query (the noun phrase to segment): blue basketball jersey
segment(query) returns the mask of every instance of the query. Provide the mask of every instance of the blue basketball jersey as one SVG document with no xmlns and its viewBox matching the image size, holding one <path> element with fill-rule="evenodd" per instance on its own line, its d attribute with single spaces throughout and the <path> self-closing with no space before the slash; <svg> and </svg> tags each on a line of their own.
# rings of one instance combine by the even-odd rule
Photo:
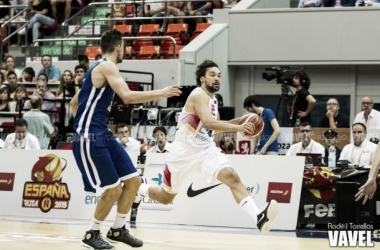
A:
<svg viewBox="0 0 380 250">
<path fill-rule="evenodd" d="M 96 135 L 103 135 L 110 132 L 107 125 L 112 101 L 115 93 L 112 89 L 108 83 L 105 87 L 99 88 L 95 88 L 93 85 L 91 74 L 94 68 L 98 66 L 101 63 L 108 60 L 106 58 L 102 58 L 90 67 L 85 76 L 83 84 L 80 90 L 78 101 L 78 108 L 77 113 L 74 120 L 74 128 L 77 133 L 87 138 L 92 138 Z"/>
</svg>

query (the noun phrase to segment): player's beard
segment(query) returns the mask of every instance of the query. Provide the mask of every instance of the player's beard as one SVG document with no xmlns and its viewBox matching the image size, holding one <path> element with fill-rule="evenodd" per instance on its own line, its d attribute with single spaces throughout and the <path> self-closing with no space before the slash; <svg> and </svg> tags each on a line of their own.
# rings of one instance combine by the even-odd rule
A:
<svg viewBox="0 0 380 250">
<path fill-rule="evenodd" d="M 216 84 L 214 87 L 214 84 L 208 85 L 209 84 L 205 84 L 205 87 L 208 92 L 213 93 L 217 93 L 215 92 L 219 91 L 220 85 L 216 86 Z"/>
</svg>

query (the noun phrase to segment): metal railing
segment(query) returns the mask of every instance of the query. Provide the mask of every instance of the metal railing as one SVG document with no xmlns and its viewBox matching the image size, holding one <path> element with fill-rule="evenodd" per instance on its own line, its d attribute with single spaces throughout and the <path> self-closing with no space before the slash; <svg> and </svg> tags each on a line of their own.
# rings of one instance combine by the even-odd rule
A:
<svg viewBox="0 0 380 250">
<path fill-rule="evenodd" d="M 93 2 L 62 23 L 61 32 L 61 37 L 63 37 L 64 32 L 63 27 L 69 23 L 73 19 L 78 16 L 86 10 L 93 7 L 92 14 L 92 19 L 88 20 L 86 21 L 84 25 L 82 23 L 81 27 L 65 37 L 69 37 L 90 22 L 91 20 L 92 24 L 92 34 L 94 34 L 95 21 L 125 21 L 130 20 L 132 21 L 139 20 L 166 19 L 182 19 L 205 18 L 213 18 L 213 15 L 205 16 L 192 16 L 170 17 L 135 17 L 119 18 L 99 19 L 95 19 L 95 6 L 102 5 L 111 5 L 120 4 L 131 5 L 142 4 L 143 7 L 145 4 L 156 3 L 164 3 L 165 7 L 165 14 L 167 10 L 167 2 L 184 2 L 183 0 L 169 0 L 171 1 L 163 0 L 157 0 L 145 1 L 125 1 L 109 3 L 110 2 Z M 188 0 L 186 2 L 214 2 L 209 0 Z M 113 16 L 113 8 L 111 8 L 111 16 Z M 134 8 L 135 14 L 137 14 L 137 10 L 138 9 Z M 144 8 L 143 13 L 145 16 Z"/>
<path fill-rule="evenodd" d="M 63 49 L 64 45 L 63 41 L 76 41 L 76 45 L 77 53 L 75 54 L 78 54 L 78 42 L 81 41 L 98 41 L 101 39 L 98 37 L 96 38 L 67 38 L 47 39 L 38 39 L 33 41 L 33 43 L 34 44 L 34 42 L 61 42 L 61 56 L 63 56 Z M 173 59 L 176 59 L 176 46 L 177 46 L 176 42 L 174 38 L 170 36 L 150 36 L 146 37 L 122 37 L 123 40 L 149 40 L 153 39 L 158 40 L 169 39 L 172 41 L 173 45 Z M 34 52 L 34 46 L 33 44 L 32 46 L 32 51 L 31 56 L 33 56 Z M 126 56 L 124 53 L 124 57 Z"/>
<path fill-rule="evenodd" d="M 29 21 L 12 21 L 14 20 L 20 16 L 25 12 L 28 10 L 28 5 L 17 5 L 13 6 L 0 6 L 0 10 L 2 8 L 14 9 L 12 8 L 24 8 L 24 9 L 3 23 L 0 27 L 1 31 L 0 42 L 0 67 L 2 66 L 3 62 L 2 57 L 3 59 L 3 42 L 7 41 L 15 35 L 19 31 L 24 28 L 26 29 L 27 24 L 28 26 Z M 13 24 L 16 23 L 24 23 L 23 25 L 19 27 L 16 31 L 11 34 L 10 33 L 11 29 L 11 25 L 9 24 Z M 8 36 L 4 38 L 3 35 L 3 29 L 7 27 L 8 29 Z M 25 32 L 25 45 L 27 42 L 28 36 L 28 32 Z"/>
</svg>

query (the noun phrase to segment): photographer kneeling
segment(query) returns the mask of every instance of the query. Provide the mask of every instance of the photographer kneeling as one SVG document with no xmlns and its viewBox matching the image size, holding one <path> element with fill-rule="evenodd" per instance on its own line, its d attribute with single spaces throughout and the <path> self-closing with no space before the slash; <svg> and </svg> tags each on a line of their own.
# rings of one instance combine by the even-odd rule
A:
<svg viewBox="0 0 380 250">
<path fill-rule="evenodd" d="M 315 105 L 316 101 L 314 97 L 310 94 L 308 90 L 310 86 L 310 77 L 302 70 L 295 72 L 293 79 L 293 85 L 297 90 L 293 99 L 291 122 L 292 126 L 298 126 L 302 122 L 310 122 L 310 113 Z"/>
</svg>

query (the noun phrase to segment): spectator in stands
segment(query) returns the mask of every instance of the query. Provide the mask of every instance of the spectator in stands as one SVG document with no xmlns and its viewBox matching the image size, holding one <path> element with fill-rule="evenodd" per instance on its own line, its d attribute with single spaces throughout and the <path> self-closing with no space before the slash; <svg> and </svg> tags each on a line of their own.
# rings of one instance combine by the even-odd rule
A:
<svg viewBox="0 0 380 250">
<path fill-rule="evenodd" d="M 188 2 L 187 5 L 187 11 L 188 11 L 187 15 L 192 16 L 206 16 L 212 14 L 212 2 Z M 202 21 L 202 19 L 196 19 L 196 23 L 201 23 Z"/>
<path fill-rule="evenodd" d="M 80 65 L 84 65 L 86 69 L 86 73 L 89 68 L 89 60 L 87 56 L 85 55 L 78 55 L 78 62 Z"/>
<path fill-rule="evenodd" d="M 364 96 L 362 100 L 362 111 L 357 114 L 355 118 L 354 123 L 358 123 L 359 122 L 365 124 L 367 129 L 379 129 L 380 127 L 380 112 L 374 109 L 373 110 L 374 102 L 371 96 Z"/>
<path fill-rule="evenodd" d="M 11 98 L 15 97 L 14 96 L 15 91 L 18 86 L 19 86 L 17 80 L 17 76 L 15 72 L 11 71 L 10 70 L 7 74 L 8 88 Z"/>
<path fill-rule="evenodd" d="M 29 98 L 28 93 L 26 89 L 23 85 L 21 85 L 16 88 L 14 97 L 12 102 L 10 102 L 10 111 L 13 112 L 19 112 L 21 107 L 24 107 L 24 102 L 26 101 L 21 98 Z"/>
<path fill-rule="evenodd" d="M 329 0 L 325 1 L 325 7 L 353 7 L 357 1 L 358 0 Z"/>
<path fill-rule="evenodd" d="M 124 148 L 127 151 L 131 151 L 135 152 L 140 153 L 140 142 L 130 136 L 130 133 L 127 124 L 123 123 L 118 123 L 115 127 L 116 139 Z"/>
<path fill-rule="evenodd" d="M 311 84 L 310 77 L 302 70 L 295 72 L 293 79 L 293 85 L 297 90 L 293 99 L 292 110 L 291 125 L 293 126 L 297 125 L 302 122 L 310 122 L 310 113 L 315 105 L 316 101 L 313 96 L 309 92 L 308 90 Z"/>
<path fill-rule="evenodd" d="M 113 22 L 110 20 L 108 20 L 103 22 L 107 25 L 108 29 L 113 29 Z M 110 19 L 114 17 L 110 14 L 112 13 L 106 13 L 105 17 L 106 19 Z"/>
<path fill-rule="evenodd" d="M 324 132 L 324 142 L 326 147 L 325 148 L 325 153 L 324 162 L 327 163 L 328 163 L 328 158 L 329 150 L 330 146 L 334 146 L 336 151 L 336 162 L 340 157 L 341 151 L 336 145 L 336 141 L 338 134 L 338 133 L 333 130 L 329 129 Z"/>
<path fill-rule="evenodd" d="M 41 25 L 53 26 L 55 22 L 55 20 L 53 16 L 51 6 L 49 0 L 33 0 L 35 1 L 31 1 L 31 6 L 30 12 L 33 16 L 29 21 L 29 25 L 28 23 L 27 29 L 33 29 L 33 40 L 34 40 L 38 39 L 39 35 L 39 29 Z M 18 32 L 18 34 L 23 35 L 25 34 L 26 30 L 25 28 Z M 33 45 L 35 46 L 39 46 L 37 42 Z"/>
<path fill-rule="evenodd" d="M 293 144 L 287 152 L 286 156 L 296 156 L 298 152 L 299 153 L 310 153 L 321 154 L 322 156 L 322 160 L 325 156 L 325 148 L 319 143 L 315 141 L 311 138 L 312 130 L 312 126 L 307 122 L 302 122 L 300 126 L 299 127 L 299 136 L 301 139 L 301 141 L 295 144 Z"/>
<path fill-rule="evenodd" d="M 0 88 L 6 87 L 8 86 L 4 85 L 3 84 L 5 81 L 4 73 L 0 71 Z"/>
<path fill-rule="evenodd" d="M 33 94 L 33 95 L 37 95 L 41 97 L 43 99 L 42 108 L 43 111 L 56 111 L 56 103 L 48 100 L 53 100 L 55 99 L 55 95 L 47 90 L 47 84 L 48 78 L 47 80 L 47 75 L 43 73 L 42 73 L 37 77 L 36 89 Z M 57 113 L 51 112 L 48 113 L 51 123 L 54 125 L 58 120 L 58 118 Z M 30 101 L 31 100 L 29 100 L 25 102 L 24 109 L 31 109 L 32 107 Z"/>
<path fill-rule="evenodd" d="M 44 55 L 43 54 L 41 63 L 43 67 L 38 71 L 37 75 L 41 75 L 41 73 L 47 74 L 48 80 L 52 80 L 59 81 L 61 76 L 61 70 L 57 67 L 54 65 L 52 65 L 52 57 L 49 55 Z"/>
<path fill-rule="evenodd" d="M 17 80 L 21 80 L 22 79 L 22 75 L 20 70 L 15 68 L 15 67 L 14 57 L 10 55 L 7 56 L 6 56 L 4 61 L 5 65 L 5 74 L 8 74 L 8 72 L 12 71 L 16 73 L 17 77 Z"/>
<path fill-rule="evenodd" d="M 40 149 L 40 146 L 38 140 L 35 136 L 27 132 L 28 127 L 28 123 L 23 119 L 19 119 L 16 121 L 15 128 L 15 133 L 9 134 L 6 138 L 3 148 L 4 149 Z"/>
<path fill-rule="evenodd" d="M 65 5 L 64 11 L 64 15 L 65 21 L 69 19 L 71 14 L 72 8 L 73 7 L 77 7 L 81 6 L 81 1 L 85 1 L 83 0 L 50 0 L 52 11 L 52 13 L 53 17 L 58 18 L 57 13 L 57 6 L 58 4 L 60 8 L 61 7 L 64 5 Z"/>
<path fill-rule="evenodd" d="M 27 122 L 29 126 L 28 131 L 35 136 L 36 136 L 39 142 L 41 149 L 48 149 L 49 144 L 50 140 L 50 137 L 54 135 L 54 129 L 50 122 L 49 116 L 41 111 L 42 100 L 39 95 L 32 96 L 30 101 L 32 109 L 24 114 L 23 117 Z"/>
<path fill-rule="evenodd" d="M 300 0 L 298 6 L 298 8 L 305 8 L 320 7 L 324 7 L 324 0 Z"/>
<path fill-rule="evenodd" d="M 372 7 L 372 6 L 376 7 L 380 6 L 380 0 L 357 0 L 355 4 L 355 6 L 365 6 Z"/>
<path fill-rule="evenodd" d="M 11 2 L 11 6 L 28 6 L 28 0 L 12 0 Z M 24 11 L 23 14 L 22 14 L 12 21 L 13 22 L 25 22 L 27 18 L 27 11 Z M 22 11 L 26 7 L 21 7 L 19 8 L 12 8 L 11 11 L 11 17 L 13 17 Z M 17 43 L 15 44 L 10 45 L 13 46 L 21 47 L 22 44 L 21 35 L 18 34 L 17 37 Z M 12 25 L 15 25 L 16 29 L 20 28 L 21 26 L 21 24 L 20 23 L 16 23 Z"/>
<path fill-rule="evenodd" d="M 59 98 L 63 98 L 63 94 L 65 90 L 65 96 L 68 97 L 73 97 L 75 94 L 75 89 L 73 85 L 72 84 L 74 80 L 74 78 L 73 73 L 69 70 L 65 70 L 62 75 L 60 81 L 59 87 L 58 88 L 56 97 Z"/>
<path fill-rule="evenodd" d="M 349 128 L 350 126 L 349 117 L 343 113 L 339 112 L 339 108 L 340 108 L 338 100 L 335 98 L 331 98 L 327 101 L 326 105 L 327 113 L 320 118 L 318 125 L 318 127 L 325 128 L 329 128 L 333 129 L 340 128 Z"/>
<path fill-rule="evenodd" d="M 28 67 L 24 69 L 22 73 L 22 82 L 32 82 L 36 80 L 35 77 L 35 72 L 33 68 L 32 67 Z"/>
<path fill-rule="evenodd" d="M 260 99 L 257 96 L 251 95 L 244 100 L 244 107 L 248 112 L 257 114 L 263 119 L 264 125 L 264 130 L 259 139 L 258 144 L 256 148 L 257 154 L 268 155 L 278 155 L 278 144 L 277 139 L 280 134 L 280 128 L 277 120 L 274 113 L 271 109 L 265 108 L 262 107 Z"/>
<path fill-rule="evenodd" d="M 219 142 L 219 146 L 225 154 L 234 154 L 237 152 L 234 150 L 235 146 L 235 142 L 233 137 L 227 136 L 223 136 Z"/>
<path fill-rule="evenodd" d="M 164 14 L 164 16 L 168 17 L 173 16 L 179 17 L 181 16 L 185 16 L 185 14 L 183 10 L 185 6 L 185 2 L 169 2 L 167 5 L 166 12 L 164 5 L 158 10 L 156 11 L 165 11 Z M 172 19 L 165 19 L 163 22 L 163 24 L 160 29 L 161 34 L 162 33 L 166 32 L 167 27 L 168 23 L 172 23 L 175 21 Z M 176 19 L 174 20 L 178 23 L 183 23 L 184 21 L 184 19 Z M 159 15 L 162 15 L 162 12 L 160 12 Z"/>
<path fill-rule="evenodd" d="M 166 127 L 155 127 L 153 131 L 153 137 L 155 138 L 156 144 L 155 146 L 149 149 L 146 153 L 146 154 L 155 153 L 168 153 L 170 150 L 171 143 L 166 140 L 167 132 L 165 128 Z"/>
<path fill-rule="evenodd" d="M 0 112 L 9 112 L 11 110 L 10 107 L 10 102 L 11 98 L 10 96 L 9 89 L 7 88 L 1 88 L 0 91 Z"/>
<path fill-rule="evenodd" d="M 373 153 L 374 153 L 377 145 L 371 142 L 366 139 L 367 134 L 367 130 L 366 126 L 362 123 L 354 123 L 352 126 L 353 143 L 346 145 L 343 149 L 340 156 L 339 160 L 347 160 L 356 166 L 366 166 L 371 165 L 371 161 Z"/>
<path fill-rule="evenodd" d="M 113 17 L 116 18 L 124 18 L 126 14 L 126 5 L 124 4 L 114 4 L 113 7 Z M 125 21 L 118 21 L 115 23 L 120 24 L 125 24 Z M 114 2 L 121 2 L 121 0 L 114 0 Z"/>
<path fill-rule="evenodd" d="M 86 74 L 87 70 L 85 66 L 86 65 L 80 64 L 75 67 L 75 77 L 74 81 L 75 85 L 79 85 L 80 86 L 75 86 L 75 93 L 77 93 L 78 92 L 80 88 L 83 83 L 85 74 Z"/>
<path fill-rule="evenodd" d="M 8 8 L 0 8 L 0 22 L 4 22 L 8 20 L 10 17 L 10 9 Z M 1 0 L 0 2 L 0 6 L 9 6 L 10 4 L 9 0 Z"/>
</svg>

